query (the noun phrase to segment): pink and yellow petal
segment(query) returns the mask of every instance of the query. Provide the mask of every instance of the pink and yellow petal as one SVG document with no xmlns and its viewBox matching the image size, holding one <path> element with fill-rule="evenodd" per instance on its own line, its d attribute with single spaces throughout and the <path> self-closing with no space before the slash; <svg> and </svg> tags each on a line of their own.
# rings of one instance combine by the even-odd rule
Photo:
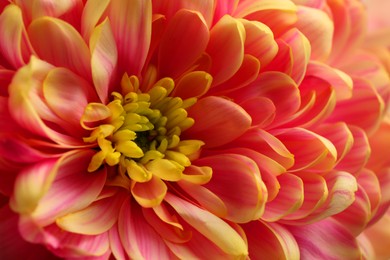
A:
<svg viewBox="0 0 390 260">
<path fill-rule="evenodd" d="M 156 206 L 160 204 L 164 198 L 167 192 L 167 186 L 164 181 L 162 181 L 158 176 L 153 176 L 150 181 L 142 183 L 133 181 L 131 185 L 131 192 L 137 202 L 144 207 L 148 208 Z"/>
<path fill-rule="evenodd" d="M 162 37 L 159 48 L 158 63 L 158 69 L 160 77 L 169 76 L 173 78 L 177 77 L 190 68 L 194 63 L 203 53 L 209 41 L 209 31 L 205 22 L 201 15 L 197 12 L 186 10 L 180 10 L 173 16 L 166 29 Z M 173 40 L 176 44 L 171 44 Z"/>
</svg>

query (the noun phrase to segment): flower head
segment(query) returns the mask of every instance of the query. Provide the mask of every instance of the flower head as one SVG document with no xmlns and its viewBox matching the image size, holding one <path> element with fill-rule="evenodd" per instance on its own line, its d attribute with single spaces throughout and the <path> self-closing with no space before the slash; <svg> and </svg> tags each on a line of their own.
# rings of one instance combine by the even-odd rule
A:
<svg viewBox="0 0 390 260">
<path fill-rule="evenodd" d="M 376 143 L 375 136 L 387 134 L 386 112 L 390 93 L 389 61 L 377 54 L 377 50 L 388 53 L 384 46 L 366 39 L 365 6 L 359 1 L 294 1 L 286 0 L 196 1 L 142 0 L 68 1 L 16 0 L 0 5 L 0 130 L 0 191 L 3 195 L 1 212 L 2 220 L 0 244 L 13 236 L 15 243 L 3 251 L 6 257 L 22 256 L 21 248 L 31 248 L 39 259 L 50 254 L 63 258 L 171 259 L 240 258 L 293 259 L 353 259 L 372 254 L 367 227 L 380 219 L 389 206 L 390 199 L 384 192 L 388 183 L 387 162 L 380 153 L 390 142 Z"/>
</svg>

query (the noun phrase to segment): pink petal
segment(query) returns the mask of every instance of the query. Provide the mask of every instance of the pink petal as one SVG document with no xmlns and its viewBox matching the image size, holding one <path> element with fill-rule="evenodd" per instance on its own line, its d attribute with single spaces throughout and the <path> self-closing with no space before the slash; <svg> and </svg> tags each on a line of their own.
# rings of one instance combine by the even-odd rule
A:
<svg viewBox="0 0 390 260">
<path fill-rule="evenodd" d="M 13 77 L 15 73 L 13 70 L 1 69 L 0 67 L 0 96 L 8 96 L 8 87 L 11 82 Z"/>
<path fill-rule="evenodd" d="M 337 164 L 335 168 L 341 170 L 347 171 L 353 174 L 357 172 L 364 167 L 368 160 L 370 156 L 370 147 L 367 138 L 367 136 L 363 130 L 357 127 L 351 126 L 349 128 L 352 134 L 353 138 L 353 143 L 351 147 L 342 160 Z"/>
<path fill-rule="evenodd" d="M 114 257 L 117 259 L 124 259 L 128 260 L 129 259 L 123 247 L 121 239 L 119 234 L 118 225 L 116 224 L 115 223 L 111 229 L 110 229 L 108 233 L 109 237 L 110 248 Z"/>
<path fill-rule="evenodd" d="M 108 6 L 110 2 L 110 0 L 103 0 L 99 1 L 86 1 L 81 18 L 81 34 L 87 42 L 90 38 L 93 31 L 99 22 L 101 22 L 103 18 L 102 16 L 105 11 L 106 11 Z"/>
<path fill-rule="evenodd" d="M 267 66 L 276 55 L 278 51 L 278 45 L 274 38 L 273 32 L 269 27 L 262 23 L 255 21 L 241 20 L 245 28 L 246 33 L 245 46 L 245 53 L 256 57 L 259 61 L 262 68 Z"/>
<path fill-rule="evenodd" d="M 275 57 L 270 62 L 267 66 L 261 68 L 262 73 L 263 72 L 268 71 L 277 71 L 282 72 L 287 75 L 291 75 L 292 70 L 293 68 L 293 64 L 292 49 L 290 45 L 282 39 L 278 38 L 276 42 L 278 46 L 278 51 Z"/>
<path fill-rule="evenodd" d="M 214 6 L 215 10 L 214 11 L 214 15 L 213 24 L 217 23 L 224 15 L 231 15 L 235 10 L 239 1 L 240 0 L 234 0 L 230 1 L 220 1 L 214 2 Z"/>
<path fill-rule="evenodd" d="M 293 236 L 287 229 L 280 225 L 276 223 L 268 223 L 260 220 L 258 221 L 253 221 L 249 223 L 243 225 L 244 230 L 248 240 L 249 248 L 249 255 L 250 259 L 258 260 L 263 259 L 300 259 L 300 253 L 299 248 Z M 261 233 L 261 239 L 258 238 Z"/>
<path fill-rule="evenodd" d="M 28 39 L 25 27 L 23 21 L 22 13 L 19 7 L 15 5 L 9 4 L 0 15 L 0 38 L 2 39 L 0 43 L 0 53 L 5 59 L 9 63 L 16 69 L 24 65 L 28 61 L 29 57 L 33 52 L 32 48 Z"/>
<path fill-rule="evenodd" d="M 119 235 L 121 239 L 123 247 L 128 256 L 132 259 L 170 259 L 172 256 L 159 234 L 148 224 L 143 215 L 141 209 L 136 203 L 132 202 L 129 199 L 124 202 L 119 215 L 118 226 Z"/>
<path fill-rule="evenodd" d="M 139 75 L 146 59 L 151 37 L 152 8 L 150 0 L 133 0 L 129 1 L 125 0 L 110 1 L 110 4 L 108 14 L 111 24 L 113 33 L 115 39 L 118 52 L 118 67 L 125 71 L 119 71 L 119 75 L 126 71 L 129 75 Z"/>
<path fill-rule="evenodd" d="M 217 86 L 212 88 L 208 94 L 213 95 L 223 95 L 224 92 L 228 92 L 240 89 L 251 83 L 258 78 L 258 76 L 260 69 L 260 63 L 258 59 L 249 54 L 245 54 L 241 65 L 237 72 L 229 79 Z"/>
<path fill-rule="evenodd" d="M 44 121 L 48 122 L 52 122 L 51 126 L 58 124 L 63 128 L 57 129 L 60 130 L 66 128 L 71 131 L 75 131 L 74 127 L 70 127 L 69 123 L 61 119 L 50 110 L 42 97 L 42 84 L 44 79 L 53 67 L 47 63 L 37 59 L 32 55 L 31 62 L 16 73 L 10 86 L 9 87 L 9 109 L 15 121 L 31 132 L 50 139 L 65 146 L 74 145 L 80 145 L 81 140 L 76 140 L 69 136 L 58 132 L 47 126 Z"/>
<path fill-rule="evenodd" d="M 246 110 L 249 115 L 251 116 L 252 120 L 252 126 L 255 126 L 260 128 L 264 128 L 271 124 L 274 121 L 276 110 L 275 106 L 271 100 L 267 98 L 263 97 L 253 97 L 255 98 L 245 100 L 241 103 L 240 104 L 241 107 Z"/>
<path fill-rule="evenodd" d="M 390 159 L 387 155 L 388 148 L 390 144 L 390 138 L 389 134 L 390 128 L 390 123 L 388 119 L 382 121 L 380 126 L 369 138 L 369 142 L 371 149 L 371 155 L 368 162 L 367 167 L 375 172 L 379 172 L 382 169 L 386 168 L 390 166 Z"/>
<path fill-rule="evenodd" d="M 302 128 L 290 128 L 292 129 L 276 130 L 274 133 L 277 138 L 281 141 L 294 156 L 295 163 L 293 167 L 288 170 L 292 171 L 299 171 L 305 169 L 324 171 L 328 171 L 334 168 L 337 156 L 337 150 L 331 142 L 323 137 Z"/>
<path fill-rule="evenodd" d="M 33 244 L 29 243 L 23 239 L 20 235 L 18 231 L 18 222 L 19 216 L 15 213 L 6 205 L 0 209 L 0 216 L 1 220 L 0 231 L 0 243 L 1 257 L 4 259 L 18 259 L 22 258 L 27 259 L 55 259 L 53 255 L 45 248 L 41 245 Z"/>
<path fill-rule="evenodd" d="M 263 130 L 256 128 L 252 128 L 232 143 L 231 147 L 237 146 L 249 148 L 254 150 L 270 158 L 275 161 L 287 170 L 294 164 L 294 157 L 282 142 L 274 136 L 267 132 Z"/>
<path fill-rule="evenodd" d="M 297 7 L 293 2 L 284 0 L 269 0 L 255 1 L 241 1 L 233 15 L 235 16 L 244 18 L 250 20 L 254 20 L 259 21 L 265 24 L 270 27 L 274 34 L 279 35 L 296 22 L 297 18 L 297 13 L 296 15 Z"/>
<path fill-rule="evenodd" d="M 251 118 L 241 107 L 234 103 L 223 98 L 211 96 L 200 99 L 194 106 L 189 109 L 189 116 L 195 120 L 195 124 L 183 133 L 184 139 L 187 135 L 191 139 L 199 139 L 205 141 L 205 147 L 210 147 L 208 148 L 219 146 L 227 143 L 242 135 L 249 127 L 251 123 Z M 229 114 L 229 119 L 224 115 Z"/>
<path fill-rule="evenodd" d="M 92 174 L 87 172 L 87 168 L 93 153 L 92 151 L 83 150 L 66 154 L 56 162 L 56 168 L 51 185 L 48 185 L 47 190 L 42 198 L 39 200 L 36 208 L 32 213 L 33 218 L 42 225 L 46 225 L 53 222 L 57 218 L 76 211 L 83 209 L 94 201 L 101 191 L 106 179 L 106 173 L 105 169 Z"/>
<path fill-rule="evenodd" d="M 299 209 L 302 205 L 304 201 L 304 190 L 303 181 L 298 177 L 292 174 L 286 173 L 278 176 L 278 181 L 280 185 L 280 189 L 275 199 L 267 203 L 262 219 L 271 222 L 276 221 L 294 212 Z"/>
<path fill-rule="evenodd" d="M 211 180 L 203 186 L 214 194 L 217 195 L 226 206 L 227 215 L 222 217 L 237 223 L 244 223 L 259 218 L 262 212 L 259 209 L 264 206 L 266 199 L 261 189 L 261 184 L 260 173 L 257 166 L 254 161 L 247 157 L 241 155 L 231 154 L 222 154 L 202 158 L 196 161 L 196 165 L 210 166 L 213 170 L 213 174 Z M 205 204 L 200 199 L 207 201 L 208 197 L 198 198 L 194 197 L 202 204 Z M 235 189 L 234 193 L 230 192 Z"/>
<path fill-rule="evenodd" d="M 200 1 L 194 1 L 180 0 L 176 1 L 164 0 L 153 0 L 152 3 L 153 9 L 153 13 L 163 14 L 167 20 L 171 20 L 174 15 L 180 10 L 183 9 L 192 10 L 201 14 L 207 25 L 210 29 L 213 17 L 214 11 L 214 1 L 210 0 Z M 219 2 L 216 4 L 220 4 Z"/>
<path fill-rule="evenodd" d="M 201 56 L 205 49 L 209 40 L 209 31 L 205 22 L 199 13 L 183 9 L 177 12 L 170 21 L 162 37 L 159 49 L 158 68 L 161 77 L 166 76 L 174 78 L 178 77 L 185 71 Z"/>
<path fill-rule="evenodd" d="M 108 18 L 103 23 L 99 24 L 93 31 L 89 43 L 91 51 L 91 61 L 92 79 L 98 95 L 102 103 L 106 103 L 108 97 L 110 84 L 114 78 L 114 72 L 116 68 L 117 64 L 118 56 L 115 42 L 110 25 Z"/>
<path fill-rule="evenodd" d="M 67 121 L 80 132 L 81 131 L 80 119 L 84 113 L 85 108 L 91 99 L 93 100 L 96 95 L 94 94 L 92 86 L 82 78 L 68 70 L 63 68 L 57 68 L 50 71 L 43 82 L 42 94 L 45 99 L 50 110 L 60 117 L 62 120 Z"/>
<path fill-rule="evenodd" d="M 210 73 L 213 77 L 213 85 L 216 85 L 225 81 L 233 76 L 238 70 L 243 62 L 244 54 L 245 29 L 241 22 L 229 16 L 225 16 L 210 30 L 210 39 L 206 51 L 210 56 L 212 61 L 212 65 Z"/>
<path fill-rule="evenodd" d="M 64 230 L 74 233 L 78 234 L 91 235 L 97 235 L 103 233 L 107 231 L 117 222 L 117 218 L 119 214 L 119 211 L 125 199 L 128 195 L 126 193 L 118 192 L 111 197 L 110 197 L 95 201 L 90 205 L 83 209 L 66 215 L 57 219 L 56 222 L 57 225 Z"/>
<path fill-rule="evenodd" d="M 361 253 L 356 241 L 352 235 L 341 225 L 332 219 L 328 219 L 311 225 L 299 226 L 291 226 L 287 229 L 292 233 L 295 238 L 300 250 L 300 257 L 303 259 L 327 259 L 331 260 L 346 259 L 350 260 L 355 259 L 361 259 Z"/>
<path fill-rule="evenodd" d="M 380 204 L 383 200 L 381 201 L 382 197 L 381 190 L 383 187 L 379 181 L 378 177 L 376 176 L 375 172 L 371 171 L 367 169 L 362 169 L 358 174 L 357 176 L 357 180 L 359 184 L 364 191 L 367 195 L 370 202 L 370 209 L 372 213 L 376 212 Z"/>
<path fill-rule="evenodd" d="M 187 223 L 201 234 L 208 238 L 213 243 L 219 247 L 224 252 L 229 255 L 236 257 L 245 257 L 248 253 L 248 249 L 246 244 L 242 237 L 231 227 L 225 222 L 211 213 L 173 195 L 167 194 L 165 199 Z"/>
<path fill-rule="evenodd" d="M 290 47 L 291 53 L 292 70 L 290 75 L 293 80 L 298 84 L 300 84 L 306 73 L 306 68 L 310 58 L 311 52 L 311 47 L 310 43 L 304 34 L 295 28 L 288 31 L 281 36 L 281 39 Z"/>
<path fill-rule="evenodd" d="M 314 130 L 319 135 L 324 137 L 330 141 L 335 147 L 337 151 L 337 163 L 344 159 L 345 157 L 350 151 L 354 143 L 354 137 L 351 131 L 345 123 L 341 122 L 333 124 L 322 124 Z"/>
<path fill-rule="evenodd" d="M 314 8 L 299 6 L 297 14 L 298 14 L 298 20 L 296 25 L 299 30 L 309 39 L 311 48 L 312 50 L 311 55 L 311 59 L 324 61 L 330 54 L 332 46 L 333 32 L 333 23 L 330 17 L 324 12 L 320 10 Z"/>
<path fill-rule="evenodd" d="M 90 59 L 91 59 L 88 46 L 77 31 L 69 24 L 61 20 L 48 17 L 42 17 L 33 21 L 28 28 L 28 34 L 35 51 L 40 58 L 56 66 L 68 68 L 88 80 L 91 78 Z"/>
</svg>

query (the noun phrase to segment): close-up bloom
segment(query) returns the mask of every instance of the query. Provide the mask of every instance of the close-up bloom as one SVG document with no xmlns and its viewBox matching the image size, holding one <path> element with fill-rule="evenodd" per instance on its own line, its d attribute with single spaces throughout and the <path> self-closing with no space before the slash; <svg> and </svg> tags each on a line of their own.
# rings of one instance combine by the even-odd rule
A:
<svg viewBox="0 0 390 260">
<path fill-rule="evenodd" d="M 390 255 L 390 168 L 390 19 L 383 11 L 381 0 L 66 0 L 0 0 L 0 259 L 201 259 L 388 259 Z"/>
</svg>

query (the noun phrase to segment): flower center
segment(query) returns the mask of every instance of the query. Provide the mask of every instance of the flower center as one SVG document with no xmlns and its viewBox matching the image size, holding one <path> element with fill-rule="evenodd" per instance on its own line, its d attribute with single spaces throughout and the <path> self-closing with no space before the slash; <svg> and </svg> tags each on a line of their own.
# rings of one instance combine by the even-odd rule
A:
<svg viewBox="0 0 390 260">
<path fill-rule="evenodd" d="M 192 126 L 194 122 L 193 118 L 188 117 L 186 109 L 196 103 L 196 98 L 184 99 L 169 96 L 174 87 L 174 81 L 170 78 L 163 78 L 152 86 L 148 92 L 142 93 L 139 89 L 139 82 L 137 77 L 124 75 L 121 82 L 122 92 L 112 92 L 112 100 L 106 105 L 98 103 L 89 103 L 81 119 L 81 124 L 83 128 L 90 131 L 90 135 L 84 138 L 84 142 L 96 145 L 97 151 L 90 161 L 88 171 L 93 172 L 99 169 L 104 164 L 118 167 L 118 174 L 122 177 L 141 183 L 150 181 L 154 175 L 165 181 L 177 181 L 181 179 L 184 169 L 192 164 L 190 159 L 196 156 L 203 142 L 198 140 L 180 140 L 181 133 Z M 122 181 L 121 186 L 126 186 Z"/>
</svg>

